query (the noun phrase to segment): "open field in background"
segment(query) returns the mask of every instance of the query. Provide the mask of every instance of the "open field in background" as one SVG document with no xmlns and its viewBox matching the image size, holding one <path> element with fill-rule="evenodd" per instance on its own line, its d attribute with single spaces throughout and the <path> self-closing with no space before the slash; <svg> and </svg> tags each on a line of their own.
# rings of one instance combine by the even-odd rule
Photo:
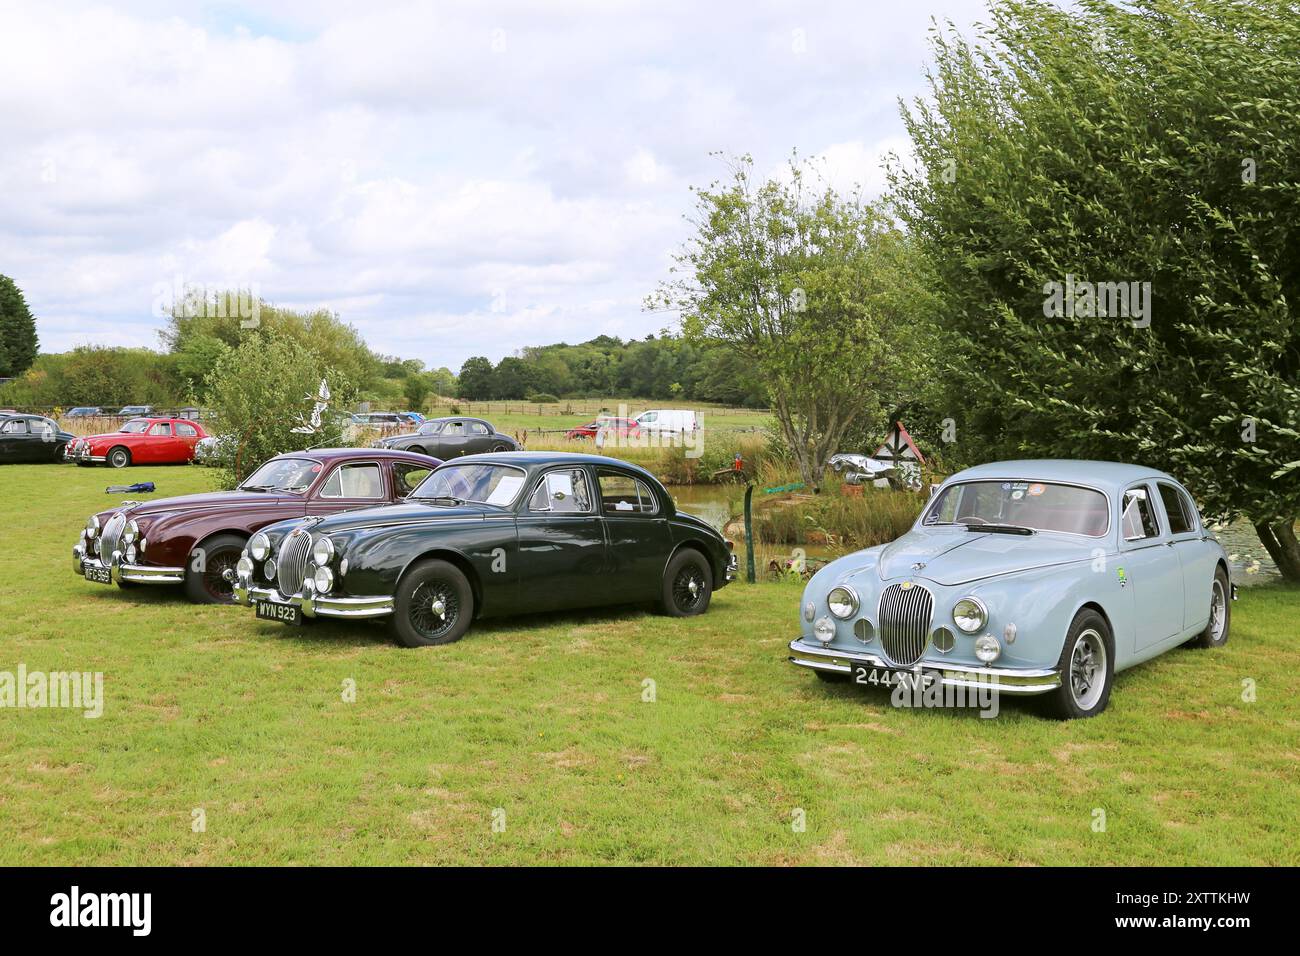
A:
<svg viewBox="0 0 1300 956">
<path fill-rule="evenodd" d="M 499 430 L 565 430 L 590 422 L 601 413 L 624 418 L 620 405 L 626 407 L 626 417 L 633 417 L 646 410 L 658 408 L 679 408 L 696 410 L 700 413 L 705 429 L 750 430 L 765 428 L 771 416 L 768 410 L 714 405 L 685 400 L 622 398 L 570 399 L 539 405 L 518 400 L 482 402 L 440 398 L 429 404 L 430 411 L 423 412 L 430 418 L 453 414 L 452 408 L 460 409 L 456 414 L 485 418 L 493 422 Z"/>
<path fill-rule="evenodd" d="M 1106 715 L 1068 725 L 1038 719 L 1024 703 L 1007 702 L 1000 717 L 896 710 L 884 694 L 824 684 L 784 663 L 785 644 L 795 632 L 800 588 L 795 584 L 732 585 L 702 619 L 670 620 L 633 608 L 551 615 L 485 624 L 455 645 L 409 652 L 388 642 L 381 625 L 322 624 L 298 630 L 253 621 L 247 609 L 191 606 L 170 589 L 125 591 L 86 583 L 70 573 L 69 550 L 87 514 L 112 500 L 102 490 L 122 473 L 60 466 L 0 467 L 0 596 L 7 622 L 0 636 L 0 670 L 102 670 L 107 703 L 98 721 L 69 710 L 0 710 L 0 864 L 581 863 L 1300 864 L 1300 729 L 1295 641 L 1300 590 L 1250 589 L 1234 607 L 1233 638 L 1221 652 L 1178 650 L 1120 676 Z M 212 478 L 203 468 L 138 468 L 128 477 L 156 481 L 161 495 L 201 490 Z M 191 812 L 206 813 L 207 832 L 192 832 Z M 1256 702 L 1241 699 L 1245 679 L 1257 682 Z M 790 827 L 796 808 L 806 812 L 806 833 Z M 356 681 L 356 703 L 342 701 L 345 680 Z M 1106 811 L 1106 832 L 1091 829 L 1097 808 Z M 654 680 L 655 702 L 642 701 L 645 680 Z M 493 832 L 493 811 L 504 812 L 504 832 Z"/>
</svg>

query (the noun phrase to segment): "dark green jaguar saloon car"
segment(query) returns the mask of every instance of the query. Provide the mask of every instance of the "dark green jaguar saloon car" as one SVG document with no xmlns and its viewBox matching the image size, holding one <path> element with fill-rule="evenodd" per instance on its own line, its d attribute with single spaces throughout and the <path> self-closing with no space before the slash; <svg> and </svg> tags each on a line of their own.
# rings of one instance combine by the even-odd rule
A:
<svg viewBox="0 0 1300 956">
<path fill-rule="evenodd" d="M 673 617 L 704 613 L 714 591 L 734 578 L 736 562 L 728 542 L 706 522 L 677 510 L 671 496 L 651 474 L 638 466 L 603 456 L 544 452 L 510 452 L 462 457 L 436 468 L 402 503 L 322 517 L 290 520 L 269 526 L 253 536 L 233 573 L 236 601 L 253 606 L 258 619 L 297 624 L 312 618 L 387 618 L 395 640 L 408 647 L 450 643 L 462 637 L 475 619 L 601 605 L 653 603 Z"/>
</svg>

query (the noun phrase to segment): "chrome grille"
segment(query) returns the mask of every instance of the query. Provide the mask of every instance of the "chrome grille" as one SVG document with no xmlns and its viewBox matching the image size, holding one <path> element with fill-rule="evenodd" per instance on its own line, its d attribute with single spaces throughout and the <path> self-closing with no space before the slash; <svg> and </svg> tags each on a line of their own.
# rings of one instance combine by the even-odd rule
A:
<svg viewBox="0 0 1300 956">
<path fill-rule="evenodd" d="M 105 564 L 110 563 L 113 552 L 119 548 L 121 536 L 127 520 L 124 512 L 119 511 L 110 518 L 103 528 L 99 539 L 98 546 L 100 560 Z"/>
<path fill-rule="evenodd" d="M 929 638 L 933 604 L 932 594 L 924 587 L 914 583 L 905 589 L 901 584 L 890 585 L 881 596 L 878 629 L 882 647 L 890 661 L 900 666 L 911 666 L 921 659 L 925 651 Z"/>
<path fill-rule="evenodd" d="M 303 529 L 296 529 L 283 540 L 277 556 L 277 582 L 280 592 L 287 597 L 297 594 L 302 586 L 307 565 L 310 558 L 312 542 L 310 533 Z"/>
</svg>

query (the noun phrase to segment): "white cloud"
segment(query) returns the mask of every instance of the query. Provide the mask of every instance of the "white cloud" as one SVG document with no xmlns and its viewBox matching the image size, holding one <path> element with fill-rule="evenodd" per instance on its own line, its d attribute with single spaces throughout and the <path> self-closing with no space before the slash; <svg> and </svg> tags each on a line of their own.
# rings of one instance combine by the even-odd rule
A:
<svg viewBox="0 0 1300 956">
<path fill-rule="evenodd" d="M 149 0 L 112 6 L 24 0 L 7 8 L 0 48 L 0 271 L 15 277 L 38 315 L 43 348 L 57 351 L 85 341 L 154 345 L 159 322 L 150 312 L 153 288 L 180 273 L 192 282 L 253 284 L 277 304 L 335 308 L 379 349 L 456 367 L 472 353 L 499 357 L 528 344 L 609 334 L 638 337 L 665 325 L 665 316 L 641 313 L 640 301 L 665 274 L 667 255 L 687 235 L 688 184 L 705 185 L 725 172 L 709 152 L 753 153 L 763 169 L 775 168 L 793 147 L 820 160 L 835 185 L 882 189 L 881 155 L 906 147 L 894 100 L 919 94 L 929 15 L 967 22 L 981 11 L 981 0 L 932 0 L 928 10 L 844 1 L 813 8 L 777 2 L 723 4 L 563 2 L 541 5 L 518 0 L 491 5 L 286 0 L 270 16 L 260 8 Z"/>
</svg>

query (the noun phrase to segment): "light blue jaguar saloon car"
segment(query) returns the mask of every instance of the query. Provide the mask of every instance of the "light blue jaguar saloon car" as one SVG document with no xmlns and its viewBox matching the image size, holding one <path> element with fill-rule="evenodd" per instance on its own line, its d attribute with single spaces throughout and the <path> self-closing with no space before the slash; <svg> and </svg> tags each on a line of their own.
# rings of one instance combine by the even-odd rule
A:
<svg viewBox="0 0 1300 956">
<path fill-rule="evenodd" d="M 1190 641 L 1200 647 L 1219 647 L 1228 641 L 1232 587 L 1226 553 L 1204 525 L 1188 491 L 1171 476 L 1148 468 L 1097 461 L 1026 460 L 986 464 L 954 474 L 936 490 L 912 529 L 896 541 L 839 558 L 814 574 L 802 595 L 801 636 L 789 644 L 791 663 L 814 670 L 820 678 L 876 686 L 995 688 L 1000 693 L 1043 696 L 1047 711 L 1060 718 L 1092 717 L 1106 708 L 1115 673 Z"/>
</svg>

